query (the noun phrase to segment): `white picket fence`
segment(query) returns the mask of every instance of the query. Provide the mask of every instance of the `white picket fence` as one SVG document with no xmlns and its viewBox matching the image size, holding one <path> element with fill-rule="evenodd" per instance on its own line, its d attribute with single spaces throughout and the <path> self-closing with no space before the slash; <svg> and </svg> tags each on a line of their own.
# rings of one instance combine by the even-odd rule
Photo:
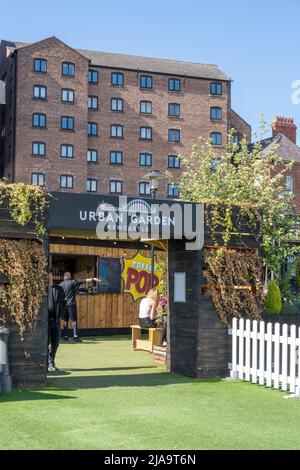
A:
<svg viewBox="0 0 300 470">
<path fill-rule="evenodd" d="M 268 323 L 234 318 L 232 322 L 232 328 L 228 331 L 232 336 L 232 363 L 228 365 L 231 370 L 230 374 L 232 378 L 236 378 L 286 391 L 296 395 L 300 395 L 300 375 L 299 360 L 300 338 L 300 327 L 298 328 L 294 325 Z"/>
</svg>

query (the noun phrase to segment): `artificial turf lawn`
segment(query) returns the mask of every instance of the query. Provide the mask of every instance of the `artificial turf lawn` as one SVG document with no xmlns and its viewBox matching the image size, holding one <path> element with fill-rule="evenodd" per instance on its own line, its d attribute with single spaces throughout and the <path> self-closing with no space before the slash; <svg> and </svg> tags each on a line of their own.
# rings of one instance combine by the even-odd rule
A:
<svg viewBox="0 0 300 470">
<path fill-rule="evenodd" d="M 107 338 L 86 338 L 82 344 L 61 344 L 56 363 L 62 368 L 62 372 L 49 375 L 48 388 L 40 391 L 15 392 L 0 396 L 0 449 L 300 449 L 300 400 L 285 400 L 282 392 L 238 381 L 197 381 L 165 372 L 163 367 L 154 364 L 151 355 L 145 352 L 132 352 L 129 339 L 111 337 Z"/>
</svg>

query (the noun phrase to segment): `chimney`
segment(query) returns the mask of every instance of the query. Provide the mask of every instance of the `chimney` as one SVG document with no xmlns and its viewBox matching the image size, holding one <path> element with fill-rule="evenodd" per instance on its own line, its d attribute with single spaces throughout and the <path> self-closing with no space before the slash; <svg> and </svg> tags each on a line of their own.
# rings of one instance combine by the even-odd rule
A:
<svg viewBox="0 0 300 470">
<path fill-rule="evenodd" d="M 272 124 L 272 136 L 273 138 L 277 136 L 278 134 L 282 134 L 286 136 L 291 141 L 296 144 L 296 135 L 297 127 L 294 123 L 294 119 L 280 116 L 277 116 Z"/>
</svg>

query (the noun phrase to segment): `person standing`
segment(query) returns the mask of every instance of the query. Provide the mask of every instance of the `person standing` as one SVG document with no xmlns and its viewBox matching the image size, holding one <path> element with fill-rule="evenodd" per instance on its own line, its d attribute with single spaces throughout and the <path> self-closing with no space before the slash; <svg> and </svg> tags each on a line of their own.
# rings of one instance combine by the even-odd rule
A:
<svg viewBox="0 0 300 470">
<path fill-rule="evenodd" d="M 76 294 L 78 289 L 81 284 L 86 283 L 93 281 L 99 282 L 99 278 L 93 278 L 81 280 L 73 280 L 70 272 L 64 272 L 64 281 L 60 283 L 60 285 L 64 292 L 65 309 L 64 314 L 64 330 L 63 334 L 65 340 L 68 340 L 68 336 L 67 331 L 69 319 L 70 319 L 72 323 L 73 335 L 73 339 L 78 342 L 81 342 L 77 330 L 77 317 Z"/>
<path fill-rule="evenodd" d="M 60 321 L 63 316 L 64 312 L 64 292 L 61 286 L 53 284 L 53 276 L 51 270 L 49 274 L 48 307 L 48 371 L 54 371 L 58 370 L 55 364 L 55 359 L 57 351 L 59 346 L 60 340 Z"/>
</svg>

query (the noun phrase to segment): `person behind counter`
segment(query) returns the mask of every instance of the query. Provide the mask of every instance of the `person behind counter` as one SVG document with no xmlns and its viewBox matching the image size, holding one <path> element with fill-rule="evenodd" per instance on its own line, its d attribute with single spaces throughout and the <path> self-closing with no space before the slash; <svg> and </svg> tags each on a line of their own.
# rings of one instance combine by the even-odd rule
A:
<svg viewBox="0 0 300 470">
<path fill-rule="evenodd" d="M 49 274 L 48 307 L 48 371 L 54 371 L 58 370 L 55 364 L 55 359 L 57 351 L 60 341 L 60 321 L 63 316 L 64 312 L 64 292 L 61 286 L 53 284 L 53 276 L 51 270 Z"/>
<path fill-rule="evenodd" d="M 156 318 L 157 312 L 156 312 L 158 304 L 158 292 L 156 288 L 149 290 L 147 297 L 141 300 L 139 308 L 139 325 L 143 328 L 151 328 L 156 326 Z"/>
<path fill-rule="evenodd" d="M 60 285 L 64 292 L 65 309 L 64 312 L 64 328 L 63 335 L 65 340 L 68 340 L 68 336 L 67 332 L 69 319 L 71 319 L 73 332 L 73 339 L 78 342 L 81 341 L 78 335 L 77 330 L 77 317 L 76 294 L 78 289 L 81 284 L 90 282 L 95 281 L 100 282 L 99 278 L 92 278 L 81 280 L 73 280 L 70 272 L 64 272 L 64 281 L 60 283 Z"/>
</svg>

